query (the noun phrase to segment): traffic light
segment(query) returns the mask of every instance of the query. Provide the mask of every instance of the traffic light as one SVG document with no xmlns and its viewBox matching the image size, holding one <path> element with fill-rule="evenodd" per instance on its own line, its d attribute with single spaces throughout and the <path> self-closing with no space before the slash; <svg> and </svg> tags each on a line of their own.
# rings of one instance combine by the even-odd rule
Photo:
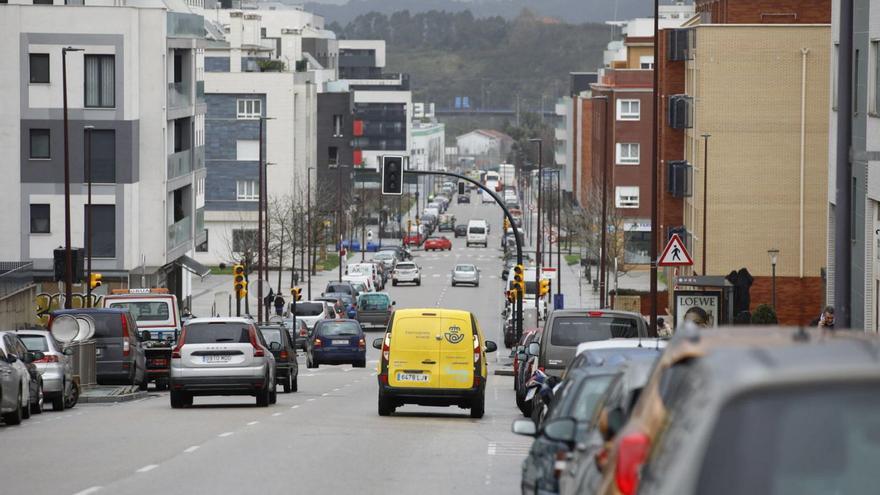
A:
<svg viewBox="0 0 880 495">
<path fill-rule="evenodd" d="M 247 296 L 247 282 L 245 279 L 245 269 L 244 265 L 240 264 L 235 264 L 233 267 L 233 276 L 234 290 L 237 298 L 241 299 Z"/>
<path fill-rule="evenodd" d="M 89 283 L 90 289 L 94 289 L 101 286 L 102 284 L 102 274 L 98 273 L 91 273 L 90 276 Z"/>
<path fill-rule="evenodd" d="M 523 266 L 518 264 L 513 267 L 514 274 L 512 286 L 512 289 L 520 294 L 525 294 L 525 290 L 524 271 Z"/>
<path fill-rule="evenodd" d="M 302 289 L 297 287 L 293 287 L 295 288 L 291 288 L 291 295 L 294 301 L 301 301 L 302 297 L 301 293 Z"/>
<path fill-rule="evenodd" d="M 385 195 L 401 195 L 403 191 L 403 157 L 399 156 L 383 156 L 382 171 L 382 193 Z"/>
<path fill-rule="evenodd" d="M 550 291 L 550 281 L 547 279 L 541 279 L 539 285 L 539 296 L 543 296 L 549 293 Z"/>
<path fill-rule="evenodd" d="M 465 193 L 465 183 L 461 181 L 459 182 L 458 183 L 458 194 L 460 195 L 464 195 Z"/>
</svg>

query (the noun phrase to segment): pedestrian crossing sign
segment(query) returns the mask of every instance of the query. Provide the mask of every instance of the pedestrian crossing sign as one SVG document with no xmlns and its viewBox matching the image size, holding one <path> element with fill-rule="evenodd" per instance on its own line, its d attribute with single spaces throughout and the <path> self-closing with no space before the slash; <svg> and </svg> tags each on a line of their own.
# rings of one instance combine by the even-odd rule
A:
<svg viewBox="0 0 880 495">
<path fill-rule="evenodd" d="M 684 244 L 680 237 L 676 234 L 673 234 L 670 239 L 658 261 L 658 266 L 688 266 L 693 265 L 693 261 Z"/>
</svg>

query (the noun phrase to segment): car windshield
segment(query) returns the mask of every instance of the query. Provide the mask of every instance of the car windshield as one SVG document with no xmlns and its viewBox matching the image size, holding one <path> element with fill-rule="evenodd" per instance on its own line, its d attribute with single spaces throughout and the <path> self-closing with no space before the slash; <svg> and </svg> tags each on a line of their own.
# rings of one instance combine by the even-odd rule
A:
<svg viewBox="0 0 880 495">
<path fill-rule="evenodd" d="M 197 323 L 186 325 L 184 332 L 184 344 L 233 343 L 250 343 L 249 328 L 247 324 L 239 322 L 212 322 L 210 323 Z"/>
<path fill-rule="evenodd" d="M 351 321 L 332 321 L 319 324 L 317 331 L 318 335 L 329 337 L 338 336 L 354 336 L 360 334 L 360 328 L 358 323 Z"/>
<path fill-rule="evenodd" d="M 353 283 L 352 286 L 359 292 L 365 292 L 366 290 L 366 285 L 363 283 Z"/>
<path fill-rule="evenodd" d="M 482 227 L 470 227 L 469 229 L 469 233 L 478 234 L 484 234 L 486 230 Z"/>
<path fill-rule="evenodd" d="M 474 272 L 476 268 L 472 265 L 458 265 L 455 267 L 455 271 L 460 272 Z"/>
<path fill-rule="evenodd" d="M 265 341 L 270 345 L 274 342 L 276 342 L 280 345 L 283 345 L 281 330 L 277 328 L 260 328 L 260 331 L 263 336 Z"/>
<path fill-rule="evenodd" d="M 368 294 L 364 295 L 361 295 L 358 300 L 358 308 L 364 310 L 386 310 L 390 305 L 390 300 L 388 296 L 384 294 Z"/>
<path fill-rule="evenodd" d="M 118 309 L 127 309 L 138 322 L 159 321 L 165 321 L 169 320 L 169 310 L 170 306 L 169 301 L 125 301 L 111 302 L 108 307 Z"/>
<path fill-rule="evenodd" d="M 875 382 L 821 385 L 812 384 L 780 390 L 759 390 L 737 397 L 723 408 L 702 458 L 702 466 L 695 493 L 711 493 L 716 495 L 753 494 L 810 495 L 848 493 L 876 493 L 877 460 L 880 455 L 880 383 Z"/>
<path fill-rule="evenodd" d="M 335 292 L 350 293 L 352 287 L 348 284 L 328 284 L 327 289 L 326 287 L 325 293 L 331 293 Z"/>
<path fill-rule="evenodd" d="M 37 351 L 42 352 L 46 352 L 50 350 L 47 340 L 44 336 L 38 335 L 25 335 L 19 334 L 19 338 L 24 344 L 28 351 L 35 352 Z"/>
<path fill-rule="evenodd" d="M 586 378 L 577 393 L 569 415 L 579 421 L 588 421 L 592 417 L 597 405 L 614 377 L 614 375 L 599 375 Z"/>
<path fill-rule="evenodd" d="M 385 251 L 387 252 L 381 252 L 377 253 L 374 257 L 374 259 L 381 260 L 389 260 L 394 258 L 394 253 Z"/>
<path fill-rule="evenodd" d="M 307 303 L 295 303 L 295 316 L 307 317 L 318 316 L 323 315 L 325 307 L 323 303 Z"/>
<path fill-rule="evenodd" d="M 400 263 L 396 266 L 398 270 L 409 270 L 414 269 L 416 268 L 415 264 L 411 263 Z"/>
<path fill-rule="evenodd" d="M 583 316 L 561 317 L 554 319 L 550 341 L 550 345 L 563 346 L 576 346 L 581 343 L 590 341 L 607 340 L 613 338 L 627 338 L 638 337 L 638 323 L 636 317 L 622 317 L 610 316 L 593 317 Z"/>
</svg>

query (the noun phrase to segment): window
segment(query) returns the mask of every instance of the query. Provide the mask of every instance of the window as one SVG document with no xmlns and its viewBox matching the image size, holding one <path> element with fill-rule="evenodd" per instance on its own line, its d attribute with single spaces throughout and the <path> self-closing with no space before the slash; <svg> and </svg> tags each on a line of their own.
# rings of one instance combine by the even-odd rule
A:
<svg viewBox="0 0 880 495">
<path fill-rule="evenodd" d="M 654 67 L 654 60 L 653 56 L 640 56 L 640 69 L 653 69 Z"/>
<path fill-rule="evenodd" d="M 33 5 L 53 5 L 53 1 L 55 0 L 33 0 Z"/>
<path fill-rule="evenodd" d="M 115 210 L 115 205 L 85 205 L 84 209 L 86 232 L 88 232 L 89 218 L 89 209 L 91 213 L 92 229 L 91 227 L 92 255 L 95 257 L 108 258 L 115 258 L 115 244 L 116 240 L 115 229 L 116 225 Z"/>
<path fill-rule="evenodd" d="M 861 50 L 857 49 L 854 52 L 852 86 L 852 95 L 853 115 L 858 115 L 861 108 L 861 97 L 859 89 L 859 79 L 861 60 Z"/>
<path fill-rule="evenodd" d="M 254 251 L 256 248 L 257 231 L 252 229 L 242 230 L 235 229 L 233 232 L 233 252 L 240 253 L 247 251 Z"/>
<path fill-rule="evenodd" d="M 258 119 L 262 116 L 261 100 L 257 99 L 239 99 L 237 102 L 237 119 Z"/>
<path fill-rule="evenodd" d="M 333 137 L 343 137 L 343 116 L 341 115 L 337 114 L 333 116 Z"/>
<path fill-rule="evenodd" d="M 205 240 L 201 243 L 197 245 L 196 246 L 195 250 L 197 251 L 195 252 L 208 252 L 208 229 L 204 229 L 205 236 Z"/>
<path fill-rule="evenodd" d="M 50 233 L 50 204 L 30 204 L 30 233 Z"/>
<path fill-rule="evenodd" d="M 115 55 L 84 55 L 85 75 L 85 107 L 111 108 L 115 106 Z"/>
<path fill-rule="evenodd" d="M 49 54 L 37 53 L 31 53 L 29 57 L 30 83 L 50 83 L 49 64 Z"/>
<path fill-rule="evenodd" d="M 332 147 L 328 147 L 328 165 L 330 168 L 334 168 L 338 166 L 338 148 L 334 146 L 330 146 Z"/>
<path fill-rule="evenodd" d="M 871 43 L 873 67 L 872 82 L 868 84 L 873 94 L 872 95 L 872 104 L 871 113 L 875 116 L 880 116 L 880 40 L 873 40 Z"/>
<path fill-rule="evenodd" d="M 839 43 L 835 43 L 833 50 L 831 63 L 832 77 L 831 100 L 832 110 L 837 110 L 838 106 L 838 74 L 839 52 Z"/>
<path fill-rule="evenodd" d="M 617 156 L 616 163 L 620 165 L 633 164 L 640 164 L 640 144 L 636 143 L 617 143 Z"/>
<path fill-rule="evenodd" d="M 30 159 L 50 159 L 50 133 L 49 129 L 30 129 Z"/>
<path fill-rule="evenodd" d="M 115 183 L 116 179 L 115 144 L 115 130 L 91 130 L 90 132 L 86 132 L 86 136 L 90 136 L 90 142 L 89 157 L 91 180 L 94 183 Z"/>
<path fill-rule="evenodd" d="M 239 201 L 256 201 L 258 198 L 258 194 L 257 181 L 253 180 L 241 180 L 236 182 L 236 199 Z"/>
<path fill-rule="evenodd" d="M 616 189 L 616 208 L 639 208 L 639 187 L 635 186 L 618 186 Z"/>
<path fill-rule="evenodd" d="M 640 100 L 617 100 L 617 120 L 640 120 Z"/>
<path fill-rule="evenodd" d="M 259 161 L 259 140 L 245 140 L 239 139 L 236 143 L 236 148 L 237 154 L 236 159 L 240 161 Z"/>
</svg>

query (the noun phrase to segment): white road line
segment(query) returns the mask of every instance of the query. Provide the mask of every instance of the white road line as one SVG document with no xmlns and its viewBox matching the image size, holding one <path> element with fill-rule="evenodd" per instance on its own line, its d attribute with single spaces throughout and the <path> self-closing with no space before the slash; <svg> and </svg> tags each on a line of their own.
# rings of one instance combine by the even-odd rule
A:
<svg viewBox="0 0 880 495">
<path fill-rule="evenodd" d="M 295 406 L 291 406 L 290 409 L 296 409 L 300 406 L 298 405 L 293 405 Z"/>
<path fill-rule="evenodd" d="M 280 416 L 284 413 L 278 412 L 274 413 L 271 415 L 274 417 L 276 417 Z"/>
<path fill-rule="evenodd" d="M 152 465 L 147 465 L 137 470 L 136 472 L 141 473 L 149 472 L 150 471 L 158 467 L 158 465 L 154 464 L 150 464 Z"/>
<path fill-rule="evenodd" d="M 246 424 L 247 426 L 251 426 L 255 425 L 259 423 L 259 421 L 251 421 Z"/>
<path fill-rule="evenodd" d="M 315 398 L 311 398 L 307 399 L 307 402 L 310 402 L 315 400 Z"/>
<path fill-rule="evenodd" d="M 320 396 L 325 397 L 329 394 L 328 393 L 324 393 Z"/>
<path fill-rule="evenodd" d="M 440 277 L 440 274 L 433 274 L 432 277 Z"/>
<path fill-rule="evenodd" d="M 182 452 L 186 453 L 191 453 L 199 449 L 200 447 L 196 445 L 197 446 L 193 446 L 189 447 Z"/>
<path fill-rule="evenodd" d="M 337 392 L 341 389 L 338 388 L 336 388 L 332 390 L 334 391 L 332 392 Z"/>
<path fill-rule="evenodd" d="M 226 437 L 230 436 L 234 434 L 234 432 L 225 432 L 220 434 L 219 433 L 218 437 Z"/>
<path fill-rule="evenodd" d="M 80 491 L 75 493 L 74 495 L 89 495 L 97 492 L 101 490 L 103 488 L 100 486 L 93 486 Z"/>
</svg>

